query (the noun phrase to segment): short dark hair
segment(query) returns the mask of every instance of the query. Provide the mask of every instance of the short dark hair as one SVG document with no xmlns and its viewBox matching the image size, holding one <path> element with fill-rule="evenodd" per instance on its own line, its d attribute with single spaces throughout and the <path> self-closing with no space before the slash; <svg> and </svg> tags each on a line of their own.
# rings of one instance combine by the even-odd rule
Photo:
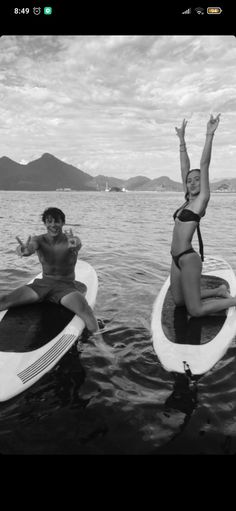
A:
<svg viewBox="0 0 236 511">
<path fill-rule="evenodd" d="M 49 207 L 43 212 L 42 216 L 42 220 L 45 224 L 47 218 L 50 216 L 56 221 L 59 219 L 61 219 L 64 224 L 65 222 L 65 215 L 60 209 L 53 207 Z"/>
<path fill-rule="evenodd" d="M 187 187 L 187 180 L 190 173 L 194 171 L 198 171 L 199 173 L 201 172 L 199 168 L 197 168 L 189 170 L 186 176 L 186 180 L 185 181 Z M 189 198 L 188 190 L 185 195 L 185 199 L 188 200 Z"/>
</svg>

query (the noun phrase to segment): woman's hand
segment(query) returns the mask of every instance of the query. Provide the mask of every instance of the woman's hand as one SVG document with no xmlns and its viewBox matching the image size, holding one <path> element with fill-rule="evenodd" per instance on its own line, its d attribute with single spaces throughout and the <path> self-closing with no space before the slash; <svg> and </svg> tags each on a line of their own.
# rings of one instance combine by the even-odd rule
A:
<svg viewBox="0 0 236 511">
<path fill-rule="evenodd" d="M 187 123 L 187 122 L 184 118 L 182 124 L 180 128 L 175 127 L 176 133 L 178 137 L 179 137 L 181 141 L 184 141 L 185 135 L 185 130 Z"/>
<path fill-rule="evenodd" d="M 215 119 L 211 113 L 210 119 L 207 124 L 207 135 L 209 135 L 214 134 L 214 133 L 218 126 L 220 119 L 220 115 L 222 114 L 218 114 Z"/>
</svg>

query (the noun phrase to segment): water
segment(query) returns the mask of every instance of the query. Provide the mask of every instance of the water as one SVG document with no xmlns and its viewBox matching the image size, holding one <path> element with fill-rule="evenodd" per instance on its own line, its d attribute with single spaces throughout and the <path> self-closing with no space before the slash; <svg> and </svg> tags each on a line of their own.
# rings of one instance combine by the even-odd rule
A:
<svg viewBox="0 0 236 511">
<path fill-rule="evenodd" d="M 84 334 L 78 346 L 74 346 L 52 370 L 28 390 L 11 400 L 0 404 L 0 453 L 5 454 L 164 454 L 236 454 L 236 345 L 234 340 L 226 354 L 211 371 L 201 377 L 195 387 L 189 387 L 184 377 L 166 372 L 161 366 L 153 350 L 150 329 L 152 305 L 168 274 L 171 262 L 169 250 L 173 225 L 172 214 L 182 202 L 182 195 L 177 193 L 139 192 L 124 193 L 66 192 L 2 192 L 0 194 L 0 219 L 1 237 L 0 262 L 1 292 L 10 291 L 27 282 L 41 270 L 36 256 L 21 259 L 15 255 L 16 235 L 26 241 L 28 235 L 45 232 L 40 215 L 46 207 L 57 206 L 65 212 L 68 226 L 81 237 L 83 245 L 79 256 L 95 266 L 99 280 L 99 288 L 95 310 L 96 316 L 106 323 L 107 330 L 101 338 Z M 225 258 L 236 272 L 236 203 L 234 194 L 214 194 L 211 198 L 206 216 L 201 225 L 206 255 L 219 255 Z M 193 246 L 198 247 L 196 238 Z"/>
</svg>

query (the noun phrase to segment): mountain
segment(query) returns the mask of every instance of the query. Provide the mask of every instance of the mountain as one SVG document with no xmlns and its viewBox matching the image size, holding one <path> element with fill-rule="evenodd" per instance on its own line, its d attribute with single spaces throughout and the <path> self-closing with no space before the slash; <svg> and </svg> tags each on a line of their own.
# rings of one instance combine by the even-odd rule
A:
<svg viewBox="0 0 236 511">
<path fill-rule="evenodd" d="M 99 175 L 90 179 L 92 180 L 88 182 L 88 183 L 96 189 L 99 190 L 105 190 L 106 186 L 106 182 L 108 186 L 109 187 L 117 187 L 121 188 L 124 186 L 123 184 L 125 181 L 118 178 L 106 176 L 104 175 Z"/>
<path fill-rule="evenodd" d="M 215 181 L 211 183 L 211 191 L 236 191 L 236 178 L 229 178 L 227 179 L 222 179 L 217 181 L 217 182 Z"/>
<path fill-rule="evenodd" d="M 124 180 L 119 179 L 102 175 L 94 177 L 90 184 L 95 183 L 96 189 L 104 190 L 107 182 L 109 188 L 114 187 L 126 188 L 126 190 L 141 191 L 183 191 L 182 183 L 171 180 L 169 177 L 165 176 L 160 177 L 155 179 L 151 179 L 144 176 L 138 176 Z"/>
<path fill-rule="evenodd" d="M 125 180 L 114 177 L 99 175 L 94 177 L 72 165 L 65 163 L 49 153 L 45 153 L 39 158 L 31 162 L 26 165 L 20 164 L 5 156 L 0 158 L 0 190 L 25 190 L 34 191 L 53 190 L 66 188 L 74 190 L 95 191 L 105 190 L 106 184 L 110 188 L 115 188 L 139 191 L 168 191 L 183 192 L 182 183 L 174 181 L 166 176 L 162 176 L 155 179 L 151 179 L 144 176 L 136 176 Z M 211 190 L 220 192 L 225 191 L 236 191 L 236 178 L 228 179 L 223 179 L 211 182 Z"/>
<path fill-rule="evenodd" d="M 135 190 L 139 189 L 143 186 L 147 186 L 151 181 L 151 179 L 143 176 L 139 176 L 131 178 L 124 182 L 124 185 L 127 190 Z"/>
<path fill-rule="evenodd" d="M 26 166 L 15 162 L 5 156 L 0 159 L 0 190 L 55 190 L 58 188 L 70 188 L 74 190 L 94 190 L 95 186 L 87 184 L 93 178 L 88 174 L 73 166 L 63 162 L 49 153 L 45 153 L 40 158 L 28 163 Z"/>
<path fill-rule="evenodd" d="M 122 188 L 124 187 L 128 190 L 135 190 L 137 189 L 145 183 L 152 181 L 148 178 L 143 176 L 137 176 L 133 178 L 126 180 L 108 176 L 103 175 L 99 175 L 95 177 L 94 176 L 93 180 L 89 183 L 95 185 L 96 188 L 100 190 L 104 190 L 107 184 L 109 188 L 116 187 Z"/>
<path fill-rule="evenodd" d="M 161 177 L 151 180 L 150 180 L 137 188 L 136 189 L 136 190 L 143 191 L 183 191 L 183 187 L 182 183 L 171 180 L 169 177 L 165 176 L 161 176 Z"/>
</svg>

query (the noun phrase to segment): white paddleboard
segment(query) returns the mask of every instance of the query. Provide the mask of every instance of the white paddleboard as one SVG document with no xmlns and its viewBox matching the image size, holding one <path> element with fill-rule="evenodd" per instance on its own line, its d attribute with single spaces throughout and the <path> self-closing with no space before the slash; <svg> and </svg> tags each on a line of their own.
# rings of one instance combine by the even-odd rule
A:
<svg viewBox="0 0 236 511">
<path fill-rule="evenodd" d="M 160 291 L 154 303 L 152 315 L 151 326 L 154 349 L 163 367 L 168 371 L 181 373 L 185 373 L 188 367 L 193 375 L 199 375 L 208 371 L 222 358 L 236 334 L 236 311 L 235 307 L 231 307 L 223 313 L 196 318 L 191 318 L 187 315 L 185 307 L 175 307 L 170 291 L 170 276 L 169 276 Z M 223 259 L 219 257 L 205 257 L 201 279 L 205 286 L 209 282 L 211 287 L 216 287 L 223 282 L 228 284 L 230 292 L 232 296 L 236 296 L 236 277 L 234 272 L 230 265 Z"/>
<path fill-rule="evenodd" d="M 71 347 L 81 334 L 85 326 L 84 322 L 65 307 L 47 302 L 17 307 L 0 312 L 0 401 L 5 401 L 19 394 L 37 382 L 42 376 L 53 368 L 61 358 Z M 90 306 L 94 309 L 98 287 L 98 278 L 95 270 L 89 263 L 78 259 L 75 269 L 75 279 L 84 283 L 87 287 L 86 298 Z M 34 278 L 43 278 L 41 273 Z"/>
</svg>

